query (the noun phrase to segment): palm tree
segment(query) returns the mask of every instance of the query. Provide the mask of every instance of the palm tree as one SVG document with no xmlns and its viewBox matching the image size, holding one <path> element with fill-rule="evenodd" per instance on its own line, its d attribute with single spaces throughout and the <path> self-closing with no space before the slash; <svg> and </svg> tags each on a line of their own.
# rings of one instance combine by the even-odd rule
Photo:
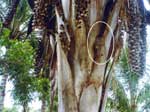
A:
<svg viewBox="0 0 150 112">
<path fill-rule="evenodd" d="M 61 112 L 98 112 L 96 111 L 103 112 L 107 98 L 107 94 L 109 85 L 111 78 L 111 71 L 113 66 L 115 62 L 118 58 L 120 50 L 122 45 L 120 35 L 121 30 L 128 30 L 129 36 L 128 42 L 129 44 L 129 53 L 131 70 L 138 75 L 142 75 L 143 73 L 142 69 L 144 64 L 141 57 L 144 57 L 144 52 L 142 55 L 139 51 L 145 48 L 143 46 L 145 41 L 141 39 L 141 34 L 140 30 L 142 21 L 141 14 L 139 3 L 135 0 L 123 1 L 119 0 L 113 1 L 115 0 L 91 0 L 93 1 L 87 0 L 82 1 L 80 0 L 69 0 L 46 1 L 34 0 L 34 6 L 33 28 L 36 31 L 37 37 L 42 38 L 45 33 L 45 31 L 49 30 L 48 23 L 53 16 L 48 17 L 48 9 L 55 10 L 56 18 L 56 23 L 57 27 L 50 31 L 48 36 L 51 41 L 50 46 L 53 49 L 48 53 L 52 54 L 53 51 L 55 55 L 52 61 L 52 65 L 51 70 L 50 76 L 57 76 L 52 79 L 57 79 L 58 85 L 58 98 L 59 104 L 58 111 Z M 111 27 L 111 31 L 107 25 L 107 23 Z M 114 39 L 112 35 L 112 34 L 114 34 Z"/>
<path fill-rule="evenodd" d="M 38 67 L 43 74 L 49 75 L 51 82 L 51 89 L 52 94 L 51 97 L 52 101 L 56 92 L 56 83 L 58 86 L 58 98 L 59 104 L 58 111 L 61 112 L 104 112 L 107 99 L 107 94 L 110 83 L 112 76 L 111 74 L 114 64 L 118 58 L 122 47 L 122 40 L 121 36 L 122 30 L 127 30 L 129 35 L 128 44 L 129 42 L 129 54 L 131 70 L 139 76 L 143 73 L 141 65 L 144 65 L 143 61 L 144 53 L 142 55 L 139 51 L 145 48 L 143 45 L 145 41 L 141 39 L 141 34 L 140 30 L 142 21 L 141 14 L 139 3 L 135 0 L 128 0 L 130 1 L 122 0 L 69 0 L 36 0 L 32 1 L 28 0 L 28 1 L 33 12 L 33 16 L 29 25 L 30 30 L 34 29 L 36 35 L 39 39 L 39 46 L 41 42 L 44 49 L 44 53 L 40 48 L 40 52 L 37 57 L 37 62 L 42 62 Z M 16 21 L 12 18 L 15 12 L 18 2 L 15 2 L 15 5 L 12 5 L 11 17 L 8 21 L 6 25 L 12 21 L 14 28 L 15 32 L 20 28 Z M 14 38 L 23 33 L 14 33 L 13 29 L 12 31 L 11 38 Z M 46 69 L 48 66 L 48 70 Z"/>
<path fill-rule="evenodd" d="M 85 111 L 89 112 L 94 111 L 103 111 L 106 100 L 106 96 L 109 83 L 111 78 L 110 75 L 106 74 L 105 69 L 108 70 L 110 69 L 109 66 L 106 66 L 105 61 L 109 60 L 112 50 L 110 46 L 111 41 L 113 41 L 112 36 L 108 30 L 105 24 L 97 24 L 92 31 L 89 36 L 88 45 L 88 49 L 87 46 L 87 41 L 88 31 L 94 22 L 101 20 L 108 23 L 112 28 L 112 32 L 117 32 L 115 33 L 116 43 L 117 41 L 119 28 L 117 24 L 118 18 L 121 15 L 120 10 L 124 8 L 124 5 L 122 1 L 103 1 L 101 5 L 99 1 L 91 1 L 86 0 L 82 2 L 77 0 L 68 2 L 64 0 L 61 2 L 56 0 L 56 6 L 55 10 L 57 21 L 57 29 L 56 29 L 58 33 L 54 35 L 50 32 L 51 36 L 49 37 L 53 40 L 57 42 L 56 51 L 56 57 L 54 57 L 53 64 L 57 63 L 57 66 L 51 70 L 55 69 L 54 74 L 57 74 L 58 88 L 58 98 L 59 104 L 58 111 L 61 112 L 65 111 L 66 112 L 75 112 L 79 111 L 83 112 Z M 46 1 L 41 1 L 37 0 L 35 1 L 34 24 L 34 29 L 36 29 L 38 36 L 42 38 L 44 33 L 45 29 L 47 29 L 47 25 L 44 19 L 47 15 L 47 10 L 50 2 Z M 88 52 L 91 53 L 94 60 L 100 63 L 105 63 L 103 64 L 97 64 L 90 60 Z M 113 65 L 110 61 L 109 61 L 109 65 Z M 119 55 L 115 52 L 115 56 Z M 114 51 L 118 51 L 119 51 L 119 48 Z M 55 45 L 53 42 L 51 46 Z M 115 59 L 113 56 L 113 62 Z M 43 6 L 45 8 L 43 11 Z M 104 44 L 106 41 L 106 45 Z"/>
<path fill-rule="evenodd" d="M 121 47 L 120 30 L 128 30 L 129 37 L 128 41 L 129 45 L 129 53 L 130 65 L 133 72 L 138 75 L 142 75 L 143 73 L 144 64 L 142 60 L 145 55 L 145 52 L 141 54 L 140 49 L 145 50 L 144 44 L 145 40 L 142 39 L 140 29 L 142 25 L 141 24 L 143 20 L 142 15 L 142 11 L 138 8 L 140 7 L 139 2 L 136 2 L 136 0 L 122 1 L 118 0 L 114 1 L 112 0 L 104 1 L 106 0 L 98 1 L 100 0 L 95 1 L 83 0 L 85 1 L 77 0 L 73 0 L 69 1 L 65 0 L 51 1 L 45 1 L 35 0 L 33 25 L 38 37 L 43 38 L 43 34 L 47 29 L 47 21 L 44 20 L 48 17 L 48 10 L 51 5 L 55 4 L 55 9 L 57 29 L 56 27 L 57 34 L 54 29 L 50 34 L 51 46 L 54 48 L 56 42 L 57 43 L 56 48 L 49 53 L 55 52 L 56 57 L 51 59 L 54 67 L 50 68 L 53 74 L 50 73 L 50 77 L 52 75 L 57 77 L 58 85 L 58 94 L 59 104 L 58 111 L 73 112 L 81 111 L 82 112 L 87 111 L 85 112 L 98 111 L 103 112 L 107 97 L 107 92 L 111 78 L 110 74 L 115 61 L 116 61 L 120 51 Z M 108 30 L 107 26 L 104 22 L 108 23 L 111 28 L 114 35 L 114 40 L 113 39 L 111 34 Z M 113 57 L 112 61 L 109 61 L 110 57 Z M 115 39 L 115 46 L 111 45 L 114 42 Z M 110 54 L 113 52 L 113 55 Z M 108 60 L 106 64 L 106 60 Z M 124 26 L 125 28 L 121 27 Z M 113 46 L 115 49 L 114 51 Z M 138 20 L 139 24 L 137 22 Z"/>
<path fill-rule="evenodd" d="M 28 2 L 23 0 L 11 0 L 13 1 L 7 0 L 2 1 L 4 0 L 0 1 L 6 6 L 1 8 L 3 9 L 1 10 L 2 14 L 3 15 L 1 15 L 3 19 L 2 23 L 3 21 L 3 28 L 0 29 L 7 28 L 11 31 L 9 38 L 12 39 L 17 39 L 15 38 L 21 39 L 27 35 L 26 32 L 27 34 L 27 29 L 29 18 L 30 20 L 31 14 L 30 9 L 28 5 Z M 9 10 L 6 9 L 8 8 Z"/>
<path fill-rule="evenodd" d="M 106 109 L 107 111 L 114 110 L 121 112 L 142 112 L 150 109 L 149 101 L 150 95 L 150 85 L 148 82 L 140 83 L 141 77 L 137 77 L 131 70 L 129 67 L 128 58 L 126 53 L 124 50 L 124 54 L 123 52 L 119 63 L 118 66 L 121 66 L 121 68 L 118 67 L 115 73 L 117 75 L 113 76 L 111 84 L 112 85 L 111 87 L 112 93 L 110 97 L 108 98 L 107 109 Z"/>
</svg>

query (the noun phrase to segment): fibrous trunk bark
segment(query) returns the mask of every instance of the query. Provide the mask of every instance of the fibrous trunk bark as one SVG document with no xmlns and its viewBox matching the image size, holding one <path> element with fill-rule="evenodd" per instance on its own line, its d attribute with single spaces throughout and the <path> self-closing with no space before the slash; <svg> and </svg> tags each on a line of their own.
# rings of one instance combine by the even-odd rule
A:
<svg viewBox="0 0 150 112">
<path fill-rule="evenodd" d="M 53 63 L 51 69 L 50 78 L 57 79 L 58 85 L 58 112 L 104 112 L 105 108 L 104 109 L 107 98 L 107 92 L 111 78 L 111 70 L 114 64 L 115 59 L 118 55 L 120 47 L 119 39 L 116 32 L 118 32 L 119 28 L 119 19 L 123 17 L 120 16 L 121 11 L 126 3 L 121 0 L 54 0 L 56 19 L 57 26 L 53 36 L 49 36 L 50 39 L 54 40 L 54 42 L 51 41 L 51 47 L 57 44 L 54 49 L 55 53 Z M 47 17 L 49 2 L 51 4 L 53 0 L 45 1 L 35 0 L 34 27 L 40 36 L 37 37 L 43 38 L 42 33 L 47 27 L 47 26 L 43 18 Z M 54 88 L 54 84 L 50 86 Z"/>
<path fill-rule="evenodd" d="M 141 49 L 145 49 L 144 43 L 145 39 L 141 39 L 141 35 L 140 32 L 144 34 L 140 29 L 145 26 L 141 24 L 142 20 L 139 10 L 138 2 L 141 0 L 42 0 L 35 0 L 34 8 L 33 25 L 37 32 L 39 38 L 43 38 L 43 34 L 45 30 L 50 30 L 51 37 L 49 35 L 50 41 L 50 45 L 53 49 L 54 54 L 54 61 L 52 57 L 51 59 L 52 63 L 50 75 L 51 82 L 51 87 L 52 91 L 51 100 L 55 99 L 54 98 L 54 93 L 56 93 L 56 82 L 58 82 L 58 101 L 59 105 L 58 110 L 60 112 L 104 112 L 105 108 L 105 104 L 107 100 L 107 92 L 111 78 L 111 70 L 115 62 L 119 55 L 122 44 L 119 32 L 123 32 L 128 29 L 129 36 L 128 40 L 130 64 L 132 70 L 139 75 L 143 74 L 143 70 L 144 66 L 140 66 L 145 62 L 144 55 L 141 51 L 140 53 Z M 57 25 L 56 30 L 51 31 L 55 25 L 50 22 L 53 17 L 52 15 L 48 16 L 49 13 L 54 11 L 51 9 L 55 9 L 54 15 L 56 16 L 57 22 L 56 20 Z M 125 27 L 122 31 L 120 27 L 123 21 Z M 52 29 L 47 29 L 50 27 Z"/>
<path fill-rule="evenodd" d="M 119 16 L 121 12 L 121 8 L 124 6 L 124 1 L 118 0 L 115 1 L 111 0 L 105 1 L 107 0 L 87 0 L 83 1 L 77 0 L 63 0 L 57 4 L 56 8 L 57 26 L 57 30 L 58 34 L 56 34 L 57 48 L 56 53 L 57 51 L 58 85 L 58 101 L 59 103 L 58 112 L 104 112 L 105 108 L 104 109 L 107 98 L 107 92 L 109 85 L 111 79 L 110 74 L 111 69 L 110 65 L 112 65 L 118 49 L 116 45 L 118 39 L 117 36 L 113 36 L 115 31 L 119 25 L 118 22 Z M 108 60 L 111 58 L 113 60 Z"/>
</svg>

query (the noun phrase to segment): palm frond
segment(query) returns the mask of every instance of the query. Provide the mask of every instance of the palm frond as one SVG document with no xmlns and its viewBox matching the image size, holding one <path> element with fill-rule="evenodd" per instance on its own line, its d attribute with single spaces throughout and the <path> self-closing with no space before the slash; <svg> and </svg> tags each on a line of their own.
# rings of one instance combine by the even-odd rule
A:
<svg viewBox="0 0 150 112">
<path fill-rule="evenodd" d="M 148 112 L 150 111 L 150 100 L 146 103 L 144 103 L 146 104 L 142 106 L 142 112 L 146 110 Z"/>
<path fill-rule="evenodd" d="M 145 107 L 146 105 L 146 104 L 150 103 L 150 84 L 146 83 L 148 84 L 145 84 L 145 85 L 141 90 L 138 95 L 137 100 L 137 101 L 139 104 L 144 103 Z M 149 107 L 150 109 L 150 104 Z"/>
<path fill-rule="evenodd" d="M 140 80 L 140 76 L 139 78 L 134 72 L 132 72 L 129 64 L 128 53 L 127 55 L 128 49 L 124 49 L 121 55 L 119 64 L 117 65 L 119 65 L 121 70 L 119 71 L 122 73 L 117 74 L 119 73 L 116 73 L 118 77 L 119 76 L 123 81 L 124 79 L 124 85 L 127 85 L 127 89 L 129 89 L 131 94 L 136 94 L 136 92 L 139 80 Z"/>
<path fill-rule="evenodd" d="M 116 77 L 112 77 L 112 85 L 111 83 L 112 86 L 111 87 L 113 91 L 114 100 L 113 98 L 110 98 L 108 101 L 110 100 L 111 101 L 111 105 L 112 107 L 110 108 L 116 108 L 116 109 L 120 111 L 118 112 L 131 112 L 128 97 L 127 99 L 127 95 L 123 86 L 120 82 Z"/>
</svg>

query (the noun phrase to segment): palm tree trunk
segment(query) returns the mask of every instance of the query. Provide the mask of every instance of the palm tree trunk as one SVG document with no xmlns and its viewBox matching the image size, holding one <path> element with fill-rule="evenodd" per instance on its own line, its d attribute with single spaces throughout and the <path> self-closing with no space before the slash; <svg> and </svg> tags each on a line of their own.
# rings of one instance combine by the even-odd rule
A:
<svg viewBox="0 0 150 112">
<path fill-rule="evenodd" d="M 3 23 L 4 27 L 9 27 L 9 26 L 11 23 L 16 12 L 17 8 L 17 7 L 19 4 L 20 0 L 12 0 L 12 2 L 9 12 L 7 14 Z"/>
<path fill-rule="evenodd" d="M 55 39 L 57 44 L 56 47 L 56 58 L 55 62 L 57 67 L 52 68 L 55 72 L 57 78 L 58 86 L 58 112 L 104 112 L 105 108 L 105 104 L 107 99 L 107 92 L 111 78 L 111 73 L 107 72 L 112 70 L 108 65 L 114 65 L 110 59 L 115 60 L 118 47 L 117 44 L 118 39 L 115 35 L 113 39 L 113 33 L 118 31 L 118 19 L 125 17 L 119 15 L 123 12 L 122 10 L 125 5 L 124 1 L 120 0 L 83 0 L 85 1 L 77 0 L 55 0 L 56 5 L 55 10 L 57 22 L 57 31 L 55 34 Z M 39 33 L 43 31 L 46 27 L 45 23 L 43 18 L 46 17 L 47 13 L 42 7 L 48 8 L 46 6 L 49 2 L 43 2 L 36 0 L 35 7 L 35 11 L 34 17 L 35 21 L 33 26 Z M 38 37 L 43 38 L 42 34 Z"/>
<path fill-rule="evenodd" d="M 52 68 L 57 75 L 58 89 L 58 104 L 59 102 L 58 112 L 104 112 L 105 108 L 105 104 L 107 100 L 107 92 L 111 78 L 111 70 L 118 55 L 118 52 L 122 43 L 119 42 L 120 39 L 118 35 L 113 36 L 114 33 L 119 31 L 120 22 L 125 21 L 126 27 L 129 23 L 129 53 L 130 63 L 133 71 L 140 74 L 141 70 L 140 66 L 140 53 L 139 53 L 141 45 L 140 44 L 140 34 L 141 18 L 140 18 L 137 0 L 83 0 L 85 1 L 77 0 L 55 0 L 55 6 L 56 20 L 57 25 L 55 34 L 54 39 L 57 43 L 56 48 L 56 58 L 53 63 L 55 63 L 57 67 Z M 34 29 L 39 33 L 38 37 L 43 38 L 42 33 L 47 28 L 46 23 L 44 18 L 47 17 L 48 11 L 48 6 L 51 1 L 44 1 L 36 0 L 34 10 L 35 10 L 34 17 Z M 138 70 L 137 68 L 135 65 L 138 65 Z M 43 6 L 45 8 L 43 11 Z M 135 64 L 134 62 L 139 62 Z"/>
<path fill-rule="evenodd" d="M 23 106 L 23 112 L 28 112 L 28 108 L 27 104 L 23 104 L 22 108 Z"/>
<path fill-rule="evenodd" d="M 70 3 L 66 0 L 62 0 L 62 4 L 60 3 L 57 4 L 56 12 L 58 31 L 57 29 L 58 34 L 56 38 L 57 44 L 57 53 L 58 87 L 58 101 L 59 103 L 58 112 L 104 112 L 105 108 L 105 104 L 107 99 L 107 89 L 111 79 L 110 75 L 112 74 L 107 75 L 105 71 L 108 71 L 109 67 L 107 67 L 106 60 L 108 60 L 112 51 L 112 35 L 107 30 L 106 26 L 101 23 L 97 25 L 92 29 L 93 31 L 88 35 L 91 26 L 97 21 L 103 21 L 108 23 L 111 28 L 112 32 L 113 32 L 117 29 L 118 25 L 117 23 L 121 8 L 123 6 L 123 2 L 119 0 L 115 2 L 111 1 L 99 0 L 93 0 L 89 2 L 85 0 L 84 2 L 79 0 L 71 0 Z M 91 57 L 97 62 L 92 61 L 89 57 L 89 51 L 91 53 Z M 87 38 L 89 43 L 87 47 Z M 117 40 L 116 36 L 114 40 Z M 107 80 L 109 76 L 110 80 Z"/>
<path fill-rule="evenodd" d="M 0 87 L 0 112 L 2 112 L 4 104 L 5 92 L 6 86 L 8 75 L 6 74 L 2 76 L 2 81 Z"/>
</svg>

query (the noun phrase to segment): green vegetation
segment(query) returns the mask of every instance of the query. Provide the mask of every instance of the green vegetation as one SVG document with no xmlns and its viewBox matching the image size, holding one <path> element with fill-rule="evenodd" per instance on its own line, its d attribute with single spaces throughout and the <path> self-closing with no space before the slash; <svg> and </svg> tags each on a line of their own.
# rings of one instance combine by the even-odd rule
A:
<svg viewBox="0 0 150 112">
<path fill-rule="evenodd" d="M 18 112 L 17 107 L 13 107 L 11 108 L 4 108 L 2 112 Z"/>
<path fill-rule="evenodd" d="M 143 112 L 144 110 L 149 111 L 150 109 L 150 104 L 149 106 L 150 100 L 150 84 L 149 82 L 145 82 L 141 84 L 140 81 L 142 78 L 143 77 L 139 77 L 134 73 L 130 70 L 127 51 L 124 48 L 124 51 L 123 51 L 118 64 L 114 73 L 114 75 L 112 79 L 110 92 L 113 94 L 108 98 L 107 107 L 109 108 L 105 109 L 109 112 L 112 108 L 113 109 L 120 112 Z"/>
<path fill-rule="evenodd" d="M 75 73 L 86 72 L 82 74 L 85 75 L 87 71 L 94 72 L 94 75 L 100 73 L 95 73 L 98 67 L 94 70 L 94 68 L 94 67 L 98 66 L 93 63 L 91 64 L 93 68 L 87 69 L 90 65 L 86 66 L 87 56 L 82 54 L 87 53 L 85 45 L 81 50 L 83 43 L 87 39 L 79 38 L 85 35 L 84 33 L 88 28 L 85 27 L 84 22 L 79 20 L 79 21 L 75 23 L 82 23 L 78 25 L 77 31 L 73 32 L 74 28 L 74 25 L 72 29 L 69 25 L 72 21 L 72 18 L 69 19 L 69 24 L 63 19 L 65 26 L 61 25 L 60 29 L 64 32 L 59 32 L 55 31 L 58 26 L 56 24 L 56 18 L 55 11 L 56 10 L 53 6 L 45 7 L 44 9 L 42 5 L 43 10 L 47 10 L 48 14 L 43 11 L 44 14 L 38 15 L 41 4 L 33 4 L 34 0 L 1 0 L 0 3 L 0 75 L 3 79 L 0 83 L 0 112 L 19 112 L 18 106 L 22 106 L 24 112 L 34 112 L 32 108 L 29 104 L 35 99 L 35 95 L 42 103 L 41 107 L 37 106 L 41 109 L 34 111 L 37 112 L 58 112 L 58 94 L 57 90 L 58 79 L 56 79 L 58 72 L 58 62 L 57 56 L 58 54 L 62 56 L 60 60 L 66 59 L 60 63 L 63 63 L 61 66 L 64 66 L 64 63 L 69 64 L 63 71 L 61 67 L 62 72 L 67 74 L 65 70 L 69 69 L 72 74 L 73 74 L 72 78 L 75 79 Z M 108 98 L 106 107 L 105 111 L 108 112 L 150 112 L 150 83 L 148 82 L 141 84 L 140 82 L 143 77 L 138 75 L 131 70 L 131 65 L 136 68 L 134 63 L 130 64 L 129 58 L 133 58 L 133 62 L 138 63 L 134 59 L 135 54 L 134 53 L 129 55 L 129 51 L 135 51 L 135 46 L 131 49 L 126 47 L 125 49 L 121 48 L 120 44 L 116 47 L 115 45 L 115 52 L 122 50 L 121 55 L 116 58 L 120 59 L 116 62 L 116 67 L 109 72 L 114 71 L 113 74 L 110 88 L 108 92 Z M 14 102 L 14 106 L 10 108 L 3 107 L 4 103 L 5 93 L 6 84 L 7 80 L 11 81 L 13 85 L 13 89 L 11 92 Z M 90 50 L 96 54 L 94 58 L 97 60 L 102 60 L 98 59 L 100 55 L 103 56 L 103 53 L 99 53 L 106 48 L 98 49 L 98 48 L 105 44 L 101 43 L 95 42 L 90 38 L 88 39 L 92 41 L 89 46 L 91 47 Z M 55 44 L 57 39 L 57 34 L 61 37 L 60 40 L 62 43 L 62 48 L 64 52 L 57 53 Z M 140 61 L 139 68 L 142 72 L 143 75 L 145 60 L 144 56 L 146 51 L 144 51 L 140 54 L 139 52 Z M 115 44 L 120 43 L 119 39 L 120 24 L 116 23 L 116 25 L 111 25 L 116 27 L 113 32 L 117 37 Z M 107 87 L 105 89 L 105 85 L 109 80 L 109 76 L 105 79 L 109 66 L 112 62 L 107 62 L 108 66 L 101 68 L 105 68 L 104 79 L 104 84 L 103 86 L 104 92 Z M 99 81 L 94 81 L 95 76 L 93 79 L 86 81 L 87 85 L 83 83 L 83 86 L 88 87 L 92 83 L 98 83 L 95 88 L 99 85 Z M 43 32 L 34 32 L 32 31 L 36 25 L 40 28 L 46 30 Z M 67 99 L 66 101 L 74 99 L 69 97 L 68 93 L 63 91 L 65 94 L 62 99 Z M 77 66 L 74 65 L 74 57 L 79 57 L 78 63 L 77 61 Z M 81 14 L 80 16 L 81 11 L 77 9 L 79 12 L 77 19 L 83 16 L 87 17 L 87 15 Z M 139 43 L 136 47 L 141 47 L 141 49 L 145 49 L 143 44 Z M 100 35 L 107 35 L 107 29 L 100 32 L 105 34 L 97 34 Z M 111 17 L 104 17 L 101 19 L 107 19 L 111 24 Z M 101 11 L 105 13 L 109 12 L 112 17 L 113 15 L 113 11 Z M 94 28 L 95 32 L 89 36 L 95 35 L 99 28 Z M 69 41 L 67 39 L 71 39 L 75 36 L 79 37 Z M 43 38 L 38 38 L 37 33 L 39 33 L 39 37 L 43 34 Z M 144 38 L 145 29 L 142 33 Z M 132 33 L 136 35 L 136 33 L 131 30 Z M 68 106 L 70 102 L 65 102 Z M 104 14 L 105 16 L 109 16 L 109 14 Z M 91 21 L 86 18 L 85 21 Z M 98 43 L 99 46 L 93 45 Z M 124 13 L 124 11 L 120 11 L 120 13 Z M 3 47 L 7 51 L 2 50 Z M 80 52 L 73 53 L 78 50 Z M 67 82 L 65 82 L 70 84 L 70 80 Z M 71 88 L 66 88 L 64 89 L 68 90 Z M 84 13 L 88 12 L 85 9 Z M 71 78 L 65 77 L 64 79 Z M 125 21 L 119 20 L 117 20 L 123 22 Z M 74 34 L 77 32 L 80 34 Z M 81 76 L 76 79 L 80 79 Z M 136 40 L 138 38 L 133 38 Z M 69 91 L 72 95 L 73 93 Z M 81 0 L 77 0 L 78 2 Z M 117 5 L 119 6 L 119 2 Z M 114 7 L 113 5 L 110 7 Z M 116 8 L 112 8 L 113 10 Z M 87 25 L 88 27 L 91 25 Z M 104 27 L 103 25 L 100 27 Z M 63 36 L 67 36 L 64 38 Z M 76 46 L 72 46 L 75 44 Z M 142 58 L 140 57 L 142 54 Z M 73 71 L 78 70 L 80 71 Z"/>
</svg>

